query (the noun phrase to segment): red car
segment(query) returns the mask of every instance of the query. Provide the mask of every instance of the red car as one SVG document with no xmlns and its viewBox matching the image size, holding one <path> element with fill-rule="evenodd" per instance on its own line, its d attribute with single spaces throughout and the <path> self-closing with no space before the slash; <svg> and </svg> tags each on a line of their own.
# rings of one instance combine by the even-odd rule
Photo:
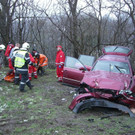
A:
<svg viewBox="0 0 135 135">
<path fill-rule="evenodd" d="M 77 77 L 77 73 L 73 75 L 72 69 L 71 71 L 74 78 L 78 78 L 81 80 L 80 85 L 80 87 L 76 89 L 76 95 L 69 107 L 72 111 L 77 113 L 87 108 L 98 107 L 102 107 L 115 108 L 125 112 L 128 112 L 131 117 L 135 116 L 129 108 L 131 107 L 135 107 L 135 79 L 133 71 L 131 64 L 129 60 L 129 57 L 132 52 L 132 50 L 126 47 L 120 46 L 108 46 L 102 49 L 104 54 L 96 60 L 90 71 L 87 72 L 86 68 L 85 70 L 85 66 L 79 67 L 79 69 L 84 69 L 79 72 L 84 72 L 82 76 L 81 77 L 79 76 Z"/>
</svg>

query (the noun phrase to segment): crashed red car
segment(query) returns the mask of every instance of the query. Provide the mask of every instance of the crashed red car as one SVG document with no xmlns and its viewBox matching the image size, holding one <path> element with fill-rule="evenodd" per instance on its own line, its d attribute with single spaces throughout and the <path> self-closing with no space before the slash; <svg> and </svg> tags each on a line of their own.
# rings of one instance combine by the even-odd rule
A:
<svg viewBox="0 0 135 135">
<path fill-rule="evenodd" d="M 83 77 L 80 83 L 80 87 L 76 89 L 76 93 L 74 98 L 69 107 L 73 112 L 77 113 L 87 108 L 98 107 L 116 108 L 116 109 L 129 113 L 130 116 L 133 117 L 135 116 L 131 110 L 129 108 L 135 107 L 135 78 L 131 64 L 129 58 L 132 52 L 132 50 L 126 47 L 120 46 L 107 46 L 103 48 L 103 51 L 104 55 L 103 55 L 96 60 L 90 71 L 84 73 Z M 84 66 L 81 68 L 85 70 Z"/>
</svg>

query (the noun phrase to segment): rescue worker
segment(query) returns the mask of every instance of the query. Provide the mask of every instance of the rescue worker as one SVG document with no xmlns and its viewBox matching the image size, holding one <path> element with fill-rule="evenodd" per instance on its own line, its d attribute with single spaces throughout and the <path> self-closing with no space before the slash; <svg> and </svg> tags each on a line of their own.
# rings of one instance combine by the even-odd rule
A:
<svg viewBox="0 0 135 135">
<path fill-rule="evenodd" d="M 20 45 L 21 44 L 17 43 L 14 45 L 16 46 L 11 49 L 9 57 L 12 59 L 13 56 L 18 49 L 19 51 Z"/>
<path fill-rule="evenodd" d="M 0 47 L 0 69 L 3 63 L 3 58 L 2 53 L 4 49 L 5 51 L 5 45 L 1 44 Z"/>
<path fill-rule="evenodd" d="M 5 81 L 14 82 L 15 74 L 14 66 L 12 69 L 10 68 L 6 75 L 4 79 Z M 12 59 L 15 54 L 18 49 L 19 51 L 20 45 L 21 44 L 17 43 L 16 42 L 15 47 L 12 48 L 10 52 L 9 59 Z M 12 61 L 11 60 L 11 62 L 12 62 Z M 12 63 L 11 64 L 12 66 Z"/>
<path fill-rule="evenodd" d="M 35 49 L 33 48 L 32 52 L 31 53 L 34 58 L 35 56 L 35 54 L 38 53 L 40 53 Z"/>
<path fill-rule="evenodd" d="M 32 76 L 32 72 L 34 74 L 34 78 L 37 79 L 38 75 L 37 77 L 37 70 L 35 66 L 34 67 L 35 60 L 31 53 L 29 53 L 30 59 L 33 64 L 34 65 L 29 65 L 28 71 L 29 75 L 29 79 L 31 82 Z"/>
<path fill-rule="evenodd" d="M 65 59 L 65 55 L 63 51 L 62 50 L 62 46 L 60 45 L 58 45 L 56 46 L 57 50 L 55 63 L 56 65 L 56 71 L 57 77 L 59 82 L 62 82 L 63 74 L 63 70 Z"/>
<path fill-rule="evenodd" d="M 34 74 L 34 78 L 37 79 L 38 78 L 37 74 L 37 70 L 35 60 L 35 53 L 38 53 L 38 51 L 36 51 L 33 47 L 33 49 L 30 55 L 30 58 L 33 63 L 34 64 L 30 66 L 29 64 L 29 78 L 31 81 L 32 77 L 32 72 Z M 34 45 L 35 47 L 35 44 Z M 31 55 L 32 55 L 32 56 L 31 57 Z"/>
<path fill-rule="evenodd" d="M 35 54 L 35 63 L 37 67 L 37 73 L 38 75 L 40 70 L 41 71 L 41 75 L 44 75 L 44 71 L 45 72 L 43 68 L 44 67 L 48 65 L 48 58 L 43 54 L 39 54 L 37 51 Z"/>
<path fill-rule="evenodd" d="M 14 69 L 12 65 L 12 62 L 10 57 L 10 53 L 12 49 L 13 47 L 14 49 L 14 45 L 13 44 L 9 42 L 6 49 L 5 54 L 5 55 L 7 58 L 8 59 L 8 63 L 9 69 L 13 69 L 12 70 Z"/>
<path fill-rule="evenodd" d="M 30 61 L 30 59 L 29 55 L 28 50 L 30 47 L 30 45 L 26 42 L 24 43 L 23 44 L 21 49 L 16 52 L 12 59 L 12 62 L 15 68 L 15 83 L 17 84 L 19 81 L 19 76 L 21 73 L 21 79 L 19 88 L 21 92 L 26 92 L 25 88 L 24 90 L 25 84 L 31 89 L 32 89 L 33 85 L 31 85 L 31 83 L 28 77 L 28 64 L 30 65 L 34 64 Z"/>
</svg>

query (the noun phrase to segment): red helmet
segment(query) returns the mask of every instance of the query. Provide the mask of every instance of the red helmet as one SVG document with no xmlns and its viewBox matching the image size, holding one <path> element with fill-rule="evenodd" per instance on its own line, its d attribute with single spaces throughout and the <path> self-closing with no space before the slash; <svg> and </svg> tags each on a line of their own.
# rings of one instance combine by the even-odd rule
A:
<svg viewBox="0 0 135 135">
<path fill-rule="evenodd" d="M 58 47 L 62 49 L 62 46 L 61 45 L 57 45 L 56 48 L 58 48 Z"/>
</svg>

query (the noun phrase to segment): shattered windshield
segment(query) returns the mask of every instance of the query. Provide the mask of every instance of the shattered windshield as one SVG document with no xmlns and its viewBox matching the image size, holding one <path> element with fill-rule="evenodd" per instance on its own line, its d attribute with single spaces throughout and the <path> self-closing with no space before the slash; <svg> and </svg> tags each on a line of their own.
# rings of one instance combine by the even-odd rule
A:
<svg viewBox="0 0 135 135">
<path fill-rule="evenodd" d="M 128 63 L 115 61 L 111 61 L 99 60 L 101 61 L 97 61 L 97 62 L 93 68 L 92 71 L 97 71 L 99 70 L 102 71 L 100 70 L 105 71 L 111 72 L 118 73 L 130 74 L 129 66 Z"/>
</svg>

